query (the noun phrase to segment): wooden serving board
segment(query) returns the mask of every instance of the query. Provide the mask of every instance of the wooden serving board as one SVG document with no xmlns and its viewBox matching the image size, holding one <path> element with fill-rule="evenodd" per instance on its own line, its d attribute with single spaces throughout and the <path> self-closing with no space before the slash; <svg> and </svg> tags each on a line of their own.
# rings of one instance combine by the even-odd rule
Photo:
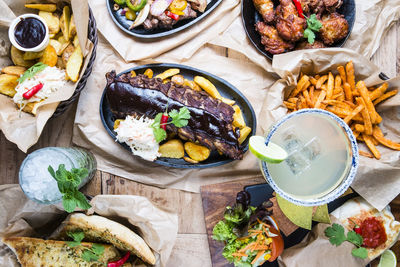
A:
<svg viewBox="0 0 400 267">
<path fill-rule="evenodd" d="M 222 242 L 217 242 L 211 238 L 214 225 L 223 218 L 223 214 L 226 206 L 235 204 L 236 194 L 243 189 L 245 186 L 263 183 L 266 181 L 261 176 L 253 178 L 249 179 L 217 184 L 202 186 L 201 189 L 201 195 L 205 220 L 208 240 L 212 263 L 212 267 L 220 267 L 233 266 L 233 264 L 229 264 L 222 255 L 222 250 L 224 246 Z"/>
</svg>

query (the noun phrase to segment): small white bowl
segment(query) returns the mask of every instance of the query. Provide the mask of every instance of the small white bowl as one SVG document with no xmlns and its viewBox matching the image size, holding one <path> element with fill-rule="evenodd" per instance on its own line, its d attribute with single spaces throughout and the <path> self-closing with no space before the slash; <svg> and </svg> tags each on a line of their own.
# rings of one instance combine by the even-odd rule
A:
<svg viewBox="0 0 400 267">
<path fill-rule="evenodd" d="M 39 52 L 43 50 L 48 46 L 49 40 L 49 30 L 47 25 L 45 21 L 39 16 L 35 14 L 23 14 L 14 19 L 11 24 L 9 28 L 8 34 L 10 41 L 12 44 L 14 46 L 19 50 L 27 52 Z M 19 45 L 17 41 L 15 39 L 15 28 L 22 18 L 24 19 L 27 18 L 35 18 L 42 22 L 44 24 L 45 28 L 45 36 L 43 40 L 38 46 L 31 48 L 25 48 Z"/>
</svg>

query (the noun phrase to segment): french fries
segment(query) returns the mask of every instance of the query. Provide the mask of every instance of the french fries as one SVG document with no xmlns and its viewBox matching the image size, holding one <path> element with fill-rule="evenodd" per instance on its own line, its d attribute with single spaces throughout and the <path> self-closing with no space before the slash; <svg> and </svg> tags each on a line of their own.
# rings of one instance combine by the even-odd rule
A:
<svg viewBox="0 0 400 267">
<path fill-rule="evenodd" d="M 359 154 L 366 157 L 380 159 L 381 155 L 377 147 L 380 144 L 394 150 L 400 150 L 400 144 L 385 138 L 378 124 L 382 122 L 382 118 L 376 111 L 375 106 L 399 93 L 397 89 L 388 90 L 389 85 L 385 83 L 376 88 L 374 87 L 367 88 L 365 81 L 356 81 L 353 62 L 349 61 L 345 66 L 337 66 L 337 73 L 329 72 L 328 74 L 311 76 L 312 75 L 301 74 L 297 85 L 288 96 L 284 99 L 283 103 L 290 112 L 306 108 L 318 108 L 327 110 L 335 114 L 341 118 L 349 125 L 358 141 L 365 143 L 370 152 L 360 150 Z"/>
<path fill-rule="evenodd" d="M 195 76 L 194 78 L 194 82 L 197 84 L 212 97 L 217 99 L 221 99 L 221 95 L 220 94 L 214 85 L 207 79 L 201 76 Z"/>
<path fill-rule="evenodd" d="M 164 80 L 180 73 L 180 71 L 181 70 L 173 68 L 175 69 L 169 69 L 160 74 L 155 77 L 155 78 L 159 78 L 163 80 Z"/>
</svg>

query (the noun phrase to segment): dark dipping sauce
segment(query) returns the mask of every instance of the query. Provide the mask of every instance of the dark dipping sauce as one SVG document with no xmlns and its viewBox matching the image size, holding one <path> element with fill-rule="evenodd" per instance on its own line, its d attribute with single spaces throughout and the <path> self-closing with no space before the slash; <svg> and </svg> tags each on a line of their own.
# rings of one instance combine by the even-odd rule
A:
<svg viewBox="0 0 400 267">
<path fill-rule="evenodd" d="M 41 44 L 45 37 L 46 31 L 45 25 L 39 20 L 35 18 L 21 18 L 21 21 L 16 25 L 15 29 L 14 34 L 16 41 L 21 47 L 28 48 L 33 48 Z"/>
</svg>

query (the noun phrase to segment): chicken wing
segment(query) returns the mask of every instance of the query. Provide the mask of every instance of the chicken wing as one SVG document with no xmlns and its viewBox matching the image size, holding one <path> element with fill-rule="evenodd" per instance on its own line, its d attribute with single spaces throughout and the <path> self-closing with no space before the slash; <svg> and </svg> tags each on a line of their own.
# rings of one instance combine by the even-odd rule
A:
<svg viewBox="0 0 400 267">
<path fill-rule="evenodd" d="M 275 27 L 268 25 L 263 22 L 257 22 L 255 26 L 256 26 L 256 30 L 261 34 L 261 43 L 265 46 L 265 50 L 270 53 L 273 54 L 279 54 L 293 50 L 294 46 L 294 44 L 289 42 L 287 42 L 280 37 Z"/>
<path fill-rule="evenodd" d="M 306 41 L 304 41 L 297 44 L 295 50 L 312 49 L 324 48 L 326 47 L 323 42 L 319 41 L 316 41 L 312 44 L 311 44 Z"/>
<path fill-rule="evenodd" d="M 331 45 L 344 38 L 347 36 L 349 30 L 349 26 L 347 21 L 344 17 L 344 16 L 337 13 L 331 13 L 331 14 L 323 16 L 321 22 L 323 26 L 320 30 L 320 35 L 325 45 Z"/>
<path fill-rule="evenodd" d="M 272 1 L 273 0 L 253 0 L 254 5 L 256 9 L 260 14 L 263 18 L 263 19 L 266 23 L 270 23 L 274 21 L 275 18 L 274 5 Z"/>
<path fill-rule="evenodd" d="M 323 12 L 325 11 L 325 7 L 324 0 L 300 0 L 303 10 L 304 13 L 308 16 L 312 14 L 316 14 L 318 18 L 319 17 L 320 17 Z"/>
<path fill-rule="evenodd" d="M 339 9 L 343 3 L 343 0 L 323 0 L 325 7 L 328 12 L 332 13 L 336 11 L 336 9 Z"/>
<path fill-rule="evenodd" d="M 299 17 L 298 12 L 295 6 L 291 0 L 280 0 L 280 4 L 277 8 L 276 13 L 277 19 L 276 28 L 280 36 L 285 40 L 291 42 L 295 42 L 299 40 L 303 37 L 303 33 L 306 26 L 306 20 Z"/>
</svg>

